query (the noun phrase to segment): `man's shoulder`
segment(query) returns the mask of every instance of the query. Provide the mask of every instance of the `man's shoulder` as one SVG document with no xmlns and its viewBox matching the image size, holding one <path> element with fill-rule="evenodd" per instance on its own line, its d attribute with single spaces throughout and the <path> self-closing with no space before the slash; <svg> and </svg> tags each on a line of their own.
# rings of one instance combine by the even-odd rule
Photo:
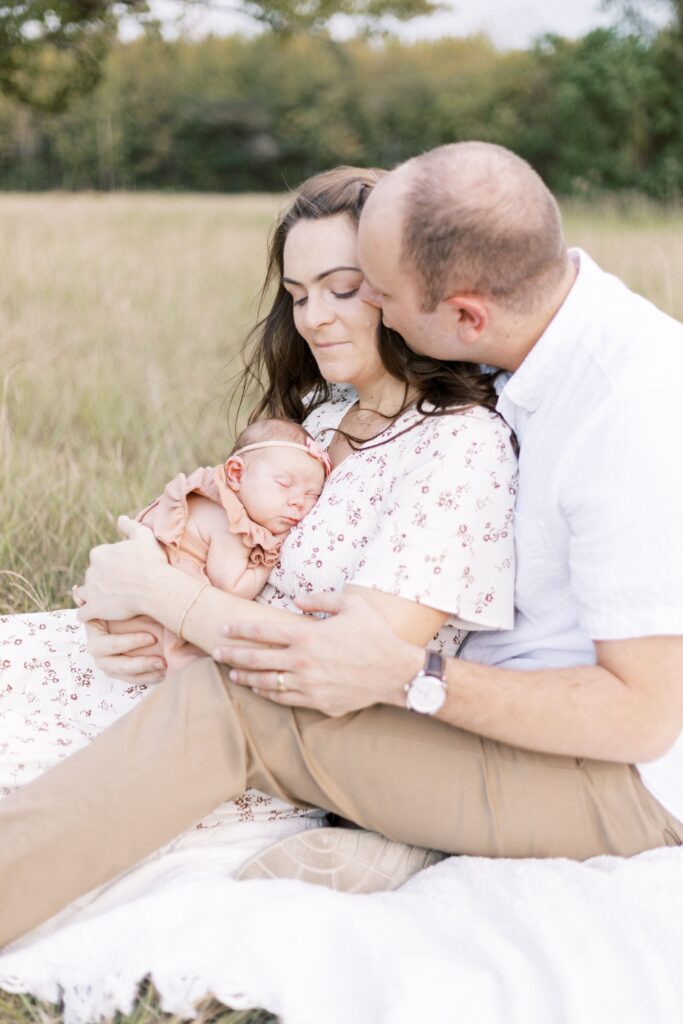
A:
<svg viewBox="0 0 683 1024">
<path fill-rule="evenodd" d="M 617 278 L 606 274 L 607 283 L 596 324 L 597 330 L 588 333 L 584 343 L 591 357 L 607 372 L 622 377 L 633 374 L 648 379 L 654 370 L 660 372 L 668 366 L 683 371 L 683 324 L 644 296 L 632 290 Z"/>
</svg>

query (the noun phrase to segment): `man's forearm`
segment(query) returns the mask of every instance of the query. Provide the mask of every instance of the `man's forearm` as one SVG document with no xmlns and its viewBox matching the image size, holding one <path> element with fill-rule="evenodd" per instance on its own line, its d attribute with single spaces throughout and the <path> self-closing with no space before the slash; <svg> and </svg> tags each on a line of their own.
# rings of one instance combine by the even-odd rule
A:
<svg viewBox="0 0 683 1024">
<path fill-rule="evenodd" d="M 513 746 L 555 754 L 631 763 L 655 759 L 664 753 L 669 746 L 661 728 L 661 702 L 651 700 L 647 694 L 626 684 L 612 672 L 600 665 L 559 669 L 517 671 L 467 662 L 455 658 L 447 662 L 448 698 L 436 717 L 464 729 Z M 410 648 L 404 653 L 405 675 L 419 671 L 425 653 L 418 648 Z M 404 705 L 402 689 L 394 703 Z"/>
</svg>

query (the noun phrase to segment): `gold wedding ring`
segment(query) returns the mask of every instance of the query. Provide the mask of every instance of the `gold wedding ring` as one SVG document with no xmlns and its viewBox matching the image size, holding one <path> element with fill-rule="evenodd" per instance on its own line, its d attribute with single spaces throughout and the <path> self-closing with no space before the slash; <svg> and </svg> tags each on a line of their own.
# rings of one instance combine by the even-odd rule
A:
<svg viewBox="0 0 683 1024">
<path fill-rule="evenodd" d="M 286 692 L 286 688 L 284 678 L 284 673 L 281 671 L 277 671 L 276 678 L 277 688 L 279 692 Z"/>
</svg>

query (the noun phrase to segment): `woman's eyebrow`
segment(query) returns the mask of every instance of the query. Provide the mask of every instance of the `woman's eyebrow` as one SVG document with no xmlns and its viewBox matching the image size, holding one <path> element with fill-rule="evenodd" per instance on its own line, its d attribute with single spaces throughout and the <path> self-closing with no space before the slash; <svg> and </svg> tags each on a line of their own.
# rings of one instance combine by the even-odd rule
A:
<svg viewBox="0 0 683 1024">
<path fill-rule="evenodd" d="M 322 280 L 326 277 L 338 271 L 350 271 L 361 272 L 360 268 L 357 266 L 340 265 L 324 271 L 314 277 L 314 281 L 318 282 Z M 281 281 L 284 283 L 304 287 L 302 283 L 293 279 L 283 276 Z"/>
</svg>

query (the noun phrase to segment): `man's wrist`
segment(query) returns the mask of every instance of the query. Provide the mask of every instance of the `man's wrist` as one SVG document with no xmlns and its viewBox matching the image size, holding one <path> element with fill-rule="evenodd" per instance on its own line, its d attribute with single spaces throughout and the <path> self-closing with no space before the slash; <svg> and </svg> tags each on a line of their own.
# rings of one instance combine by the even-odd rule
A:
<svg viewBox="0 0 683 1024">
<path fill-rule="evenodd" d="M 406 705 L 406 684 L 410 683 L 421 670 L 424 664 L 425 654 L 424 648 L 405 642 L 397 653 L 396 661 L 398 670 L 392 681 L 391 692 L 387 702 L 404 709 Z"/>
</svg>

